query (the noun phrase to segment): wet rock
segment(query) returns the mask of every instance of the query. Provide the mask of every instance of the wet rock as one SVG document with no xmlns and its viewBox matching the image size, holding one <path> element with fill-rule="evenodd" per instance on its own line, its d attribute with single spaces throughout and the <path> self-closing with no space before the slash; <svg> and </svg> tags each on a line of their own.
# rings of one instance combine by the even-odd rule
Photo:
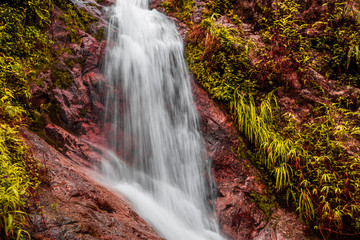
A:
<svg viewBox="0 0 360 240">
<path fill-rule="evenodd" d="M 267 226 L 260 232 L 258 236 L 253 239 L 256 240 L 266 240 L 270 239 L 285 240 L 289 239 L 294 240 L 305 240 L 310 238 L 304 234 L 304 228 L 302 225 L 298 225 L 298 223 L 293 221 L 296 216 L 282 209 L 278 208 L 272 215 L 272 217 Z"/>
<path fill-rule="evenodd" d="M 23 129 L 22 132 L 34 155 L 42 164 L 46 169 L 49 180 L 41 184 L 37 197 L 31 200 L 30 226 L 29 231 L 33 239 L 72 239 L 77 240 L 84 239 L 112 239 L 110 240 L 146 239 L 159 240 L 164 238 L 159 237 L 131 208 L 121 195 L 112 192 L 93 179 L 95 178 L 100 179 L 93 167 L 83 161 L 81 162 L 74 161 L 71 157 L 64 156 L 33 133 Z M 93 147 L 79 140 L 72 139 L 68 136 L 60 136 L 60 133 L 54 133 L 58 135 L 59 143 L 63 142 L 66 145 L 72 145 L 72 151 L 76 151 L 82 148 L 92 149 Z M 93 151 L 92 154 L 100 156 L 98 152 Z M 61 131 L 52 129 L 55 132 Z"/>
<path fill-rule="evenodd" d="M 81 46 L 81 54 L 84 58 L 84 60 L 82 70 L 83 74 L 88 72 L 98 67 L 100 62 L 103 58 L 105 50 L 106 44 L 105 40 L 99 43 L 95 38 L 88 34 L 86 34 L 86 36 L 82 38 L 80 48 Z"/>
<path fill-rule="evenodd" d="M 193 23 L 198 24 L 202 21 L 202 12 L 205 8 L 206 3 L 203 1 L 196 1 L 196 4 L 195 9 L 193 15 Z"/>
<path fill-rule="evenodd" d="M 99 140 L 103 134 L 99 133 L 99 137 L 91 139 L 91 143 L 83 139 L 78 138 L 71 134 L 65 130 L 53 124 L 49 124 L 45 127 L 45 131 L 46 135 L 56 142 L 58 148 L 62 154 L 70 159 L 75 163 L 80 164 L 84 166 L 88 166 L 90 168 L 94 166 L 100 166 L 101 162 L 101 156 L 94 154 L 94 150 L 98 149 L 94 146 L 96 138 L 101 142 L 104 140 Z M 97 152 L 101 152 L 99 149 Z"/>
<path fill-rule="evenodd" d="M 110 240 L 125 239 L 161 239 L 148 224 L 138 216 L 120 194 L 112 192 L 93 179 L 101 180 L 98 173 L 102 160 L 104 140 L 102 116 L 104 115 L 105 90 L 107 86 L 107 81 L 99 69 L 104 57 L 106 42 L 95 38 L 90 34 L 94 34 L 105 25 L 103 6 L 112 4 L 114 1 L 105 0 L 101 1 L 92 1 L 72 0 L 71 2 L 98 18 L 100 22 L 91 24 L 89 33 L 77 29 L 76 36 L 78 41 L 72 41 L 65 22 L 59 18 L 63 13 L 59 8 L 54 8 L 52 14 L 54 18 L 50 27 L 50 37 L 54 42 L 53 49 L 58 55 L 53 67 L 46 72 L 40 74 L 37 83 L 33 83 L 30 88 L 33 106 L 39 108 L 48 104 L 49 117 L 42 133 L 44 138 L 54 146 L 51 146 L 35 134 L 23 129 L 23 135 L 35 157 L 46 168 L 46 177 L 38 190 L 38 195 L 30 201 L 29 231 L 33 239 L 106 239 Z M 55 74 L 56 70 L 61 74 Z M 67 80 L 65 85 L 65 76 Z"/>
<path fill-rule="evenodd" d="M 101 127 L 101 119 L 104 109 L 103 105 L 104 99 L 103 93 L 106 86 L 106 81 L 104 77 L 100 72 L 100 64 L 103 60 L 106 46 L 106 41 L 94 37 L 89 33 L 96 34 L 102 30 L 106 23 L 104 19 L 105 14 L 99 14 L 105 12 L 103 3 L 109 5 L 112 1 L 101 1 L 98 3 L 94 1 L 89 1 L 73 0 L 72 2 L 78 7 L 87 11 L 95 17 L 99 19 L 99 22 L 93 23 L 88 33 L 80 29 L 74 29 L 76 32 L 76 39 L 74 39 L 74 33 L 69 31 L 65 21 L 61 17 L 63 13 L 60 8 L 54 8 L 52 13 L 53 17 L 49 32 L 50 37 L 54 41 L 53 50 L 58 55 L 52 67 L 46 72 L 40 74 L 36 83 L 31 85 L 30 90 L 33 96 L 32 101 L 34 107 L 39 109 L 43 105 L 48 108 L 51 121 L 56 124 L 78 136 L 83 135 L 87 135 L 89 131 L 97 132 Z"/>
<path fill-rule="evenodd" d="M 266 186 L 260 182 L 260 173 L 255 169 L 249 161 L 249 156 L 237 153 L 239 152 L 246 152 L 246 147 L 243 142 L 232 121 L 226 113 L 212 100 L 209 97 L 205 91 L 195 83 L 193 83 L 193 90 L 196 105 L 201 118 L 201 126 L 207 147 L 208 157 L 212 159 L 213 163 L 213 170 L 218 186 L 218 197 L 215 204 L 217 214 L 222 231 L 230 239 L 306 239 L 305 227 L 295 215 L 281 208 L 274 203 L 267 213 L 262 211 L 251 196 L 254 192 L 258 195 L 266 195 Z"/>
<path fill-rule="evenodd" d="M 104 113 L 104 108 L 103 104 L 104 100 L 103 91 L 105 87 L 106 83 L 104 76 L 96 71 L 92 71 L 80 77 L 75 79 L 70 88 L 64 89 L 58 87 L 52 90 L 52 91 L 48 98 L 52 98 L 52 104 L 57 107 L 49 114 L 58 115 L 58 118 L 53 121 L 77 135 L 87 135 L 87 130 L 89 125 L 93 125 L 93 128 L 99 130 L 101 127 L 101 117 Z"/>
</svg>

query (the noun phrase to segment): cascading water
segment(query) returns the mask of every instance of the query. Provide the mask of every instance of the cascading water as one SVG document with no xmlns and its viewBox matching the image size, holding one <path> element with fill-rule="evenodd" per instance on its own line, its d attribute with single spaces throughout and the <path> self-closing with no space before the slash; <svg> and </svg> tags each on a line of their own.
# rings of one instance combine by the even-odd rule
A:
<svg viewBox="0 0 360 240">
<path fill-rule="evenodd" d="M 199 130 L 197 113 L 194 106 L 187 67 L 184 60 L 183 43 L 174 24 L 163 15 L 155 10 L 148 10 L 148 0 L 117 0 L 112 13 L 108 34 L 108 46 L 105 67 L 105 72 L 110 84 L 107 96 L 105 121 L 110 122 L 112 129 L 109 135 L 111 151 L 107 152 L 103 166 L 103 172 L 111 186 L 121 192 L 130 200 L 138 214 L 153 226 L 161 236 L 171 240 L 222 239 L 210 206 L 213 181 L 211 176 L 209 163 L 205 158 L 203 140 Z"/>
</svg>

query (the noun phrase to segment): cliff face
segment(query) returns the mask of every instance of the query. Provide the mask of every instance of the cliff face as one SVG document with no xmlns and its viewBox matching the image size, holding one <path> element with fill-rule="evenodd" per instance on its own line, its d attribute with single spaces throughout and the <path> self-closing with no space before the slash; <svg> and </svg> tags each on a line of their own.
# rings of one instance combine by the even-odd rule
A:
<svg viewBox="0 0 360 240">
<path fill-rule="evenodd" d="M 46 178 L 39 187 L 37 196 L 30 200 L 29 232 L 34 239 L 163 239 L 133 211 L 127 201 L 119 194 L 111 192 L 95 180 L 100 178 L 97 173 L 101 164 L 102 146 L 106 146 L 102 127 L 103 105 L 103 94 L 107 85 L 106 80 L 101 72 L 101 64 L 106 46 L 104 35 L 106 24 L 106 9 L 113 2 L 105 1 L 96 2 L 92 1 L 71 1 L 71 11 L 82 11 L 83 15 L 91 16 L 93 20 L 83 29 L 76 27 L 72 28 L 74 19 L 69 17 L 70 13 L 61 6 L 55 6 L 51 14 L 52 18 L 49 34 L 53 42 L 53 52 L 57 54 L 53 68 L 41 73 L 39 77 L 41 84 L 31 83 L 30 90 L 32 96 L 31 100 L 34 108 L 48 106 L 42 117 L 32 126 L 39 136 L 23 128 L 22 133 L 35 157 L 46 168 Z"/>
<path fill-rule="evenodd" d="M 63 154 L 48 144 L 42 139 L 33 133 L 23 129 L 23 134 L 35 157 L 46 167 L 48 179 L 40 185 L 38 192 L 38 196 L 29 202 L 31 205 L 29 219 L 29 231 L 33 239 L 102 239 L 106 240 L 119 239 L 150 239 L 154 240 L 163 238 L 159 237 L 157 233 L 134 212 L 131 207 L 121 195 L 110 191 L 96 181 L 96 177 L 100 178 L 95 171 L 96 167 L 96 160 L 101 160 L 101 150 L 93 146 L 70 134 L 63 129 L 57 128 L 56 131 L 57 135 L 65 138 L 62 146 L 66 147 L 72 154 L 78 154 L 81 156 L 76 158 L 67 154 Z"/>
<path fill-rule="evenodd" d="M 186 50 L 189 67 L 202 87 L 207 91 L 212 98 L 218 100 L 227 112 L 231 113 L 237 128 L 256 154 L 253 162 L 262 169 L 280 202 L 286 203 L 313 228 L 326 238 L 337 237 L 344 238 L 359 235 L 357 206 L 358 202 L 357 186 L 360 172 L 357 164 L 359 160 L 359 119 L 359 62 L 356 53 L 360 39 L 358 33 L 360 28 L 359 13 L 359 2 L 338 0 L 322 1 L 300 1 L 296 0 L 272 1 L 253 0 L 249 1 L 221 0 L 193 1 L 167 0 L 158 2 L 158 7 L 179 21 L 178 26 L 186 41 Z"/>
<path fill-rule="evenodd" d="M 81 239 L 161 239 L 131 208 L 124 198 L 118 193 L 112 192 L 95 181 L 93 176 L 98 177 L 96 171 L 100 168 L 102 150 L 107 144 L 104 137 L 106 130 L 103 126 L 102 118 L 104 109 L 104 93 L 107 86 L 107 81 L 100 71 L 103 60 L 106 43 L 101 33 L 106 25 L 106 10 L 112 1 L 71 1 L 77 9 L 81 9 L 96 19 L 88 24 L 85 31 L 79 28 L 71 29 L 63 9 L 55 7 L 52 13 L 53 17 L 49 31 L 50 37 L 54 41 L 53 50 L 58 53 L 55 66 L 66 74 L 68 80 L 66 86 L 56 83 L 64 79 L 64 74 L 57 74 L 56 70 L 51 69 L 41 74 L 42 84 L 32 84 L 31 89 L 33 106 L 38 109 L 45 105 L 49 105 L 48 111 L 44 112 L 37 130 L 38 136 L 27 130 L 22 130 L 23 135 L 35 156 L 47 169 L 48 179 L 40 185 L 38 198 L 34 198 L 29 221 L 29 231 L 34 239 Z M 213 159 L 213 170 L 218 186 L 218 197 L 215 204 L 217 213 L 222 230 L 229 239 L 306 239 L 305 228 L 295 215 L 279 207 L 274 201 L 265 186 L 260 180 L 260 174 L 250 163 L 247 149 L 233 123 L 220 106 L 209 97 L 205 91 L 194 81 L 193 88 L 196 105 L 201 118 L 201 124 L 209 158 Z M 181 31 L 186 32 L 186 27 L 175 19 Z M 156 0 L 152 5 L 161 10 Z M 248 6 L 242 9 L 247 12 Z"/>
<path fill-rule="evenodd" d="M 250 161 L 250 156 L 247 148 L 235 127 L 233 122 L 225 112 L 210 98 L 206 92 L 197 85 L 193 84 L 194 95 L 196 103 L 201 119 L 202 129 L 206 143 L 209 157 L 213 162 L 213 170 L 218 186 L 218 197 L 216 201 L 216 211 L 223 233 L 230 239 L 307 239 L 306 228 L 294 214 L 278 206 L 262 181 L 260 173 L 253 167 Z"/>
</svg>

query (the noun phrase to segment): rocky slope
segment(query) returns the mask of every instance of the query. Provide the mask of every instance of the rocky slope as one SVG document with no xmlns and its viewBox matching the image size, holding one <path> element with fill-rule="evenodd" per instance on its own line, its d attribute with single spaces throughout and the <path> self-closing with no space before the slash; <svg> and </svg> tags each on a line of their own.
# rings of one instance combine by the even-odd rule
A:
<svg viewBox="0 0 360 240">
<path fill-rule="evenodd" d="M 213 98 L 219 100 L 227 111 L 232 113 L 236 126 L 258 156 L 253 161 L 265 170 L 262 174 L 267 175 L 277 194 L 277 198 L 291 206 L 296 212 L 325 238 L 351 238 L 359 235 L 359 220 L 358 216 L 359 154 L 359 75 L 360 64 L 357 51 L 360 39 L 358 33 L 360 28 L 359 13 L 359 1 L 332 0 L 328 1 L 301 1 L 297 0 L 269 1 L 256 0 L 246 1 L 220 1 L 216 0 L 196 1 L 166 0 L 156 5 L 175 19 L 179 19 L 179 28 L 186 39 L 186 49 L 188 64 L 199 82 Z"/>
<path fill-rule="evenodd" d="M 37 196 L 30 201 L 29 231 L 33 239 L 163 239 L 133 211 L 128 203 L 120 194 L 111 192 L 95 180 L 101 164 L 101 146 L 106 146 L 102 128 L 103 102 L 103 91 L 106 86 L 106 80 L 101 73 L 101 62 L 103 58 L 106 45 L 106 41 L 102 38 L 95 39 L 96 34 L 102 33 L 106 24 L 105 15 L 107 7 L 113 3 L 102 0 L 101 5 L 93 1 L 73 1 L 71 4 L 98 20 L 91 23 L 87 32 L 78 28 L 74 29 L 78 41 L 72 40 L 68 22 L 63 16 L 67 13 L 59 7 L 55 7 L 52 13 L 53 17 L 49 32 L 51 38 L 54 42 L 53 51 L 60 53 L 55 63 L 56 67 L 69 75 L 70 79 L 66 86 L 54 84 L 65 80 L 63 75 L 59 77 L 52 68 L 38 77 L 43 80 L 41 85 L 33 83 L 30 87 L 32 95 L 32 103 L 35 108 L 42 106 L 51 106 L 43 114 L 42 122 L 38 123 L 44 127 L 36 128 L 37 135 L 23 128 L 22 133 L 34 155 L 46 169 L 46 179 L 39 187 Z"/>
<path fill-rule="evenodd" d="M 216 201 L 216 210 L 223 233 L 231 239 L 307 239 L 306 228 L 295 215 L 280 207 L 276 204 L 267 191 L 266 186 L 262 183 L 260 174 L 252 165 L 249 159 L 250 156 L 246 154 L 247 148 L 235 127 L 233 122 L 215 102 L 211 100 L 207 93 L 197 85 L 193 83 L 194 95 L 197 108 L 201 117 L 202 129 L 206 143 L 209 157 L 213 162 L 213 170 L 218 186 L 218 197 Z"/>
<path fill-rule="evenodd" d="M 62 9 L 58 8 L 53 9 L 53 18 L 49 32 L 54 43 L 54 51 L 60 51 L 56 65 L 69 74 L 70 80 L 65 88 L 53 83 L 59 80 L 52 70 L 42 73 L 43 85 L 32 84 L 31 88 L 33 106 L 39 107 L 45 104 L 52 105 L 48 113 L 43 113 L 43 128 L 38 129 L 39 136 L 24 129 L 22 132 L 36 158 L 46 167 L 49 179 L 40 186 L 38 197 L 33 200 L 29 222 L 29 231 L 34 239 L 161 239 L 132 209 L 122 196 L 107 189 L 94 180 L 94 176 L 99 177 L 97 173 L 101 160 L 102 147 L 106 147 L 105 131 L 101 117 L 103 113 L 103 93 L 107 85 L 106 80 L 101 73 L 101 66 L 107 41 L 102 38 L 94 38 L 106 24 L 106 10 L 111 1 L 71 1 L 77 8 L 81 8 L 98 20 L 91 23 L 87 31 L 75 29 L 78 41 L 71 41 L 68 24 L 64 21 Z M 201 117 L 201 125 L 209 156 L 213 162 L 213 169 L 218 185 L 218 198 L 215 204 L 216 210 L 223 233 L 230 239 L 307 239 L 306 228 L 295 215 L 279 207 L 271 198 L 257 171 L 248 160 L 247 149 L 231 120 L 217 103 L 210 99 L 206 92 L 193 82 L 193 89 L 197 108 Z"/>
<path fill-rule="evenodd" d="M 23 135 L 37 160 L 39 160 L 47 169 L 47 180 L 43 182 L 38 190 L 38 196 L 31 200 L 31 212 L 29 216 L 30 232 L 32 239 L 100 239 L 108 240 L 117 239 L 150 239 L 154 240 L 163 238 L 159 237 L 157 233 L 134 212 L 124 198 L 119 194 L 112 192 L 96 181 L 97 176 L 100 180 L 95 166 L 100 163 L 94 160 L 101 161 L 100 150 L 57 127 L 53 126 L 52 129 L 57 131 L 58 136 L 64 137 L 64 145 L 73 153 L 82 155 L 78 158 L 68 155 L 64 155 L 33 133 L 23 129 Z"/>
</svg>

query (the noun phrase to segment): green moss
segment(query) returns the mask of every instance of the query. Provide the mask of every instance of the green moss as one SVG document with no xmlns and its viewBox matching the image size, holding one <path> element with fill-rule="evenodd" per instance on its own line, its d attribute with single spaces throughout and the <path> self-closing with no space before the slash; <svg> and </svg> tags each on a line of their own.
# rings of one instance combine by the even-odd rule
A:
<svg viewBox="0 0 360 240">
<path fill-rule="evenodd" d="M 71 69 L 73 68 L 75 64 L 73 60 L 71 59 L 67 59 L 64 61 L 67 67 Z"/>
<path fill-rule="evenodd" d="M 171 13 L 176 11 L 176 7 L 175 6 L 174 1 L 173 1 L 168 0 L 163 2 L 162 1 L 161 6 L 164 7 L 166 13 Z"/>
<path fill-rule="evenodd" d="M 95 39 L 98 41 L 104 40 L 106 36 L 105 28 L 103 27 L 99 29 L 98 29 L 96 33 L 94 35 Z"/>
<path fill-rule="evenodd" d="M 68 70 L 56 67 L 54 67 L 51 71 L 51 76 L 53 85 L 51 86 L 52 88 L 57 87 L 64 89 L 65 89 L 69 88 L 74 81 L 74 79 L 73 79 L 68 71 Z"/>
<path fill-rule="evenodd" d="M 258 208 L 266 214 L 268 218 L 271 218 L 271 215 L 273 211 L 276 206 L 275 198 L 274 194 L 270 194 L 267 192 L 263 193 L 265 194 L 260 194 L 255 191 L 251 191 L 250 194 L 250 196 L 254 201 Z"/>
<path fill-rule="evenodd" d="M 161 5 L 165 8 L 165 12 L 174 14 L 176 18 L 177 18 L 189 26 L 193 25 L 192 20 L 192 14 L 194 11 L 195 5 L 195 1 L 193 0 L 166 0 L 168 1 L 164 1 Z"/>
<path fill-rule="evenodd" d="M 243 138 L 239 136 L 238 143 L 237 155 L 239 159 L 247 159 L 254 160 L 256 156 L 255 155 L 245 143 Z"/>
<path fill-rule="evenodd" d="M 73 49 L 69 48 L 64 48 L 60 50 L 58 54 L 59 55 L 63 52 L 65 52 L 71 55 L 76 55 L 76 53 Z"/>
<path fill-rule="evenodd" d="M 76 30 L 79 29 L 89 33 L 90 29 L 90 25 L 97 22 L 98 20 L 93 16 L 86 11 L 82 9 L 78 8 L 71 3 L 68 3 L 64 1 L 58 0 L 54 0 L 55 4 L 60 7 L 63 11 L 63 13 L 59 18 L 64 21 L 67 27 L 67 31 L 70 32 L 68 36 L 70 41 L 74 42 L 78 42 Z"/>
<path fill-rule="evenodd" d="M 234 9 L 234 5 L 236 2 L 236 0 L 211 0 L 213 1 L 208 1 L 206 4 L 207 9 L 206 12 L 213 14 L 219 14 L 223 15 L 229 13 L 229 11 L 233 10 Z"/>
<path fill-rule="evenodd" d="M 187 39 L 188 43 L 186 47 L 187 61 L 190 68 L 204 88 L 216 99 L 228 102 L 233 98 L 235 92 L 239 92 L 243 91 L 255 94 L 257 90 L 257 81 L 252 77 L 253 71 L 249 57 L 249 49 L 252 44 L 250 41 L 246 41 L 242 36 L 242 32 L 235 28 L 226 28 L 217 24 L 211 19 L 204 19 L 199 26 L 195 28 L 188 34 Z"/>
<path fill-rule="evenodd" d="M 26 201 L 34 192 L 39 183 L 40 168 L 29 152 L 18 131 L 19 126 L 30 123 L 30 100 L 29 83 L 36 80 L 39 72 L 47 68 L 50 64 L 52 43 L 46 32 L 50 22 L 50 13 L 51 5 L 49 0 L 33 0 L 31 1 L 12 1 L 0 3 L 0 122 L 0 216 L 0 235 L 7 239 L 21 239 L 28 234 L 23 228 L 26 221 Z M 37 82 L 40 86 L 42 82 L 40 78 Z"/>
</svg>

